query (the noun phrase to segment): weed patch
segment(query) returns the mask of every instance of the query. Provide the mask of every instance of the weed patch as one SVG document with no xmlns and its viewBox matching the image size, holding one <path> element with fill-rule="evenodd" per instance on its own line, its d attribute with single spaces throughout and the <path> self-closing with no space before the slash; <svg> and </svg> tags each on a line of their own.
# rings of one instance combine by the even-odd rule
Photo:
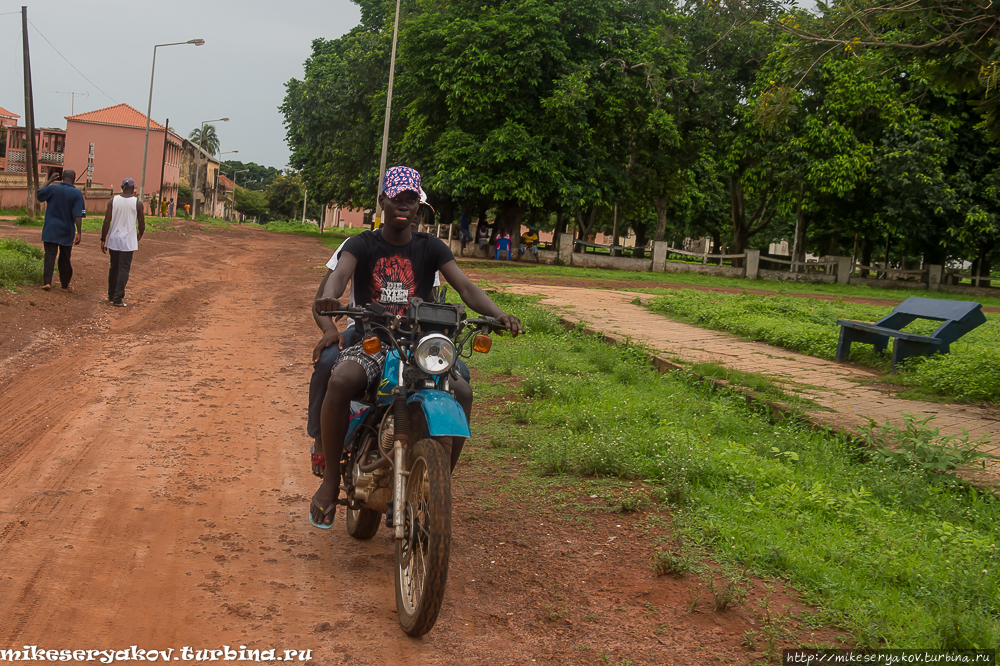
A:
<svg viewBox="0 0 1000 666">
<path fill-rule="evenodd" d="M 12 238 L 2 238 L 0 242 L 0 288 L 13 290 L 20 285 L 28 283 L 40 283 L 42 279 L 44 252 L 38 247 L 31 245 L 20 239 Z"/>
</svg>

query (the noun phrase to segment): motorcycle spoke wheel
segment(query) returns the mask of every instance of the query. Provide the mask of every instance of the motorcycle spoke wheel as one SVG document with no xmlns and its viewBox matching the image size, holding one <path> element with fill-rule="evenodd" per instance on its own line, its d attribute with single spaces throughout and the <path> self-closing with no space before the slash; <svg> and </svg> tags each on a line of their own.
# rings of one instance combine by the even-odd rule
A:
<svg viewBox="0 0 1000 666">
<path fill-rule="evenodd" d="M 416 443 L 411 452 L 410 474 L 406 481 L 404 539 L 396 541 L 396 568 L 395 575 L 397 608 L 399 620 L 404 632 L 411 636 L 420 636 L 427 633 L 434 625 L 443 601 L 449 562 L 451 520 L 450 463 L 440 445 L 435 440 L 425 439 Z"/>
</svg>

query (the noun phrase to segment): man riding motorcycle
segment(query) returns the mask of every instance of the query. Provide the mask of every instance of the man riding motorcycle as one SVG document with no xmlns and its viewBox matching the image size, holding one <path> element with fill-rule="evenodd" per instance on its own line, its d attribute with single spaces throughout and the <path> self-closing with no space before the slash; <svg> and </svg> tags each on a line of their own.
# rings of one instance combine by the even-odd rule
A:
<svg viewBox="0 0 1000 666">
<path fill-rule="evenodd" d="M 435 273 L 439 271 L 469 307 L 482 314 L 496 318 L 514 335 L 523 332 L 517 317 L 502 312 L 485 293 L 461 272 L 448 246 L 434 236 L 411 231 L 411 223 L 418 213 L 421 189 L 419 172 L 406 167 L 394 167 L 386 171 L 384 190 L 378 199 L 385 213 L 385 222 L 378 232 L 367 231 L 347 241 L 337 267 L 329 276 L 314 303 L 314 312 L 334 311 L 342 307 L 338 297 L 350 279 L 357 304 L 379 303 L 390 313 L 403 313 L 411 297 L 429 299 Z M 340 465 L 343 443 L 347 432 L 351 400 L 362 397 L 381 377 L 386 350 L 373 355 L 366 353 L 359 343 L 346 348 L 336 324 L 330 321 L 332 328 L 323 337 L 341 347 L 341 353 L 332 371 L 321 411 L 321 434 L 326 465 L 323 482 L 311 501 L 310 522 L 321 530 L 332 527 L 339 493 Z M 472 392 L 467 382 L 459 377 L 451 386 L 468 419 L 471 412 Z M 464 441 L 455 439 L 451 453 L 451 468 L 455 467 Z"/>
</svg>

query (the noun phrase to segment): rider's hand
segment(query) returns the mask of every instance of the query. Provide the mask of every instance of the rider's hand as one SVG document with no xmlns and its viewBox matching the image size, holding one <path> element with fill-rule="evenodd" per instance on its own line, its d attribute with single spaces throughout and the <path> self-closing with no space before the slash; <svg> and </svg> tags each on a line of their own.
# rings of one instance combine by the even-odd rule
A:
<svg viewBox="0 0 1000 666">
<path fill-rule="evenodd" d="M 314 349 L 312 356 L 312 362 L 314 365 L 319 361 L 322 351 L 336 343 L 341 348 L 343 348 L 343 337 L 340 332 L 334 329 L 325 332 L 322 338 Z"/>
<path fill-rule="evenodd" d="M 317 298 L 314 302 L 315 313 L 339 310 L 342 306 L 340 300 L 336 298 Z"/>
<path fill-rule="evenodd" d="M 515 337 L 519 334 L 524 332 L 521 326 L 520 320 L 516 316 L 508 314 L 504 314 L 497 318 L 500 323 L 504 324 L 507 331 L 511 332 L 512 336 Z"/>
</svg>

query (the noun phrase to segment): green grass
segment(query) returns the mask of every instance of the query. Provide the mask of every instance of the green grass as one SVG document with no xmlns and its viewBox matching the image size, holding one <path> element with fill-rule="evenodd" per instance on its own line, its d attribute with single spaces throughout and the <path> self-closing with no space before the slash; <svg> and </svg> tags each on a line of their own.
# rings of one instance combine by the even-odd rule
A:
<svg viewBox="0 0 1000 666">
<path fill-rule="evenodd" d="M 834 358 L 840 330 L 837 319 L 873 322 L 891 313 L 891 307 L 807 298 L 745 294 L 730 294 L 685 290 L 665 290 L 662 295 L 649 300 L 648 307 L 653 311 L 700 326 L 729 332 L 746 339 L 759 341 L 829 360 Z M 951 345 L 951 354 L 910 359 L 892 381 L 914 389 L 912 397 L 938 396 L 956 401 L 989 401 L 1000 405 L 1000 316 L 987 314 L 987 322 Z M 850 361 L 888 372 L 892 369 L 889 351 L 877 356 L 870 345 L 856 345 L 851 349 Z M 904 330 L 929 335 L 940 323 L 926 320 L 917 320 Z"/>
<path fill-rule="evenodd" d="M 12 290 L 25 283 L 40 283 L 42 279 L 44 254 L 41 248 L 31 245 L 20 239 L 12 238 L 0 238 L 0 288 Z"/>
<path fill-rule="evenodd" d="M 303 224 L 299 222 L 270 222 L 262 227 L 267 230 L 278 233 L 287 233 L 311 237 L 321 240 L 328 247 L 335 250 L 345 239 L 358 234 L 365 230 L 364 228 L 329 228 L 321 234 L 317 226 L 310 224 Z"/>
<path fill-rule="evenodd" d="M 677 538 L 709 551 L 720 562 L 788 580 L 831 621 L 851 631 L 861 647 L 994 648 L 1000 644 L 1000 549 L 1000 501 L 951 477 L 898 466 L 842 437 L 824 434 L 794 420 L 771 423 L 763 410 L 747 404 L 745 399 L 685 373 L 659 375 L 650 367 L 641 347 L 614 347 L 577 331 L 565 332 L 557 317 L 522 298 L 498 294 L 499 307 L 519 315 L 530 332 L 526 337 L 498 339 L 489 355 L 474 355 L 471 363 L 481 374 L 476 399 L 508 397 L 495 410 L 495 430 L 531 459 L 538 474 L 562 477 L 607 477 L 642 481 L 670 500 Z"/>
<path fill-rule="evenodd" d="M 498 277 L 518 278 L 528 276 L 581 279 L 593 281 L 596 288 L 607 282 L 628 282 L 637 283 L 635 289 L 655 294 L 660 292 L 655 288 L 640 286 L 640 283 L 687 285 L 706 287 L 761 290 L 782 294 L 799 294 L 870 299 L 885 299 L 899 302 L 910 296 L 975 301 L 989 307 L 1000 307 L 1000 297 L 976 296 L 919 290 L 908 290 L 887 289 L 855 285 L 795 283 L 720 277 L 689 273 L 660 273 L 528 264 L 508 265 L 504 262 L 495 262 L 482 260 L 462 261 L 462 267 L 490 273 Z"/>
</svg>

